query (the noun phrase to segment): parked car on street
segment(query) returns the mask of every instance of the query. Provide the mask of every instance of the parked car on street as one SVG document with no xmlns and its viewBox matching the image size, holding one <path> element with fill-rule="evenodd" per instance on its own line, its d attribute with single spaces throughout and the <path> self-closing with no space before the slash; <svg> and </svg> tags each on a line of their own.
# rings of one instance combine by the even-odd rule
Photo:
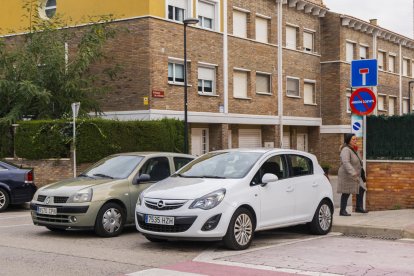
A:
<svg viewBox="0 0 414 276">
<path fill-rule="evenodd" d="M 134 223 L 134 211 L 138 196 L 142 191 L 154 183 L 167 177 L 195 158 L 191 155 L 172 153 L 137 152 L 112 155 L 98 162 L 77 177 L 57 182 L 41 188 L 36 193 L 30 205 L 34 225 L 44 226 L 53 231 L 69 229 L 94 229 L 97 234 L 104 237 L 112 237 L 121 233 L 125 225 Z"/>
<path fill-rule="evenodd" d="M 170 177 L 157 183 L 140 194 L 136 207 L 136 227 L 150 241 L 157 242 L 171 239 L 210 240 L 223 240 L 226 246 L 231 249 L 239 250 L 248 248 L 256 231 L 308 223 L 312 233 L 322 235 L 331 231 L 333 210 L 332 187 L 314 155 L 296 150 L 274 149 L 233 149 L 210 152 L 196 159 Z"/>
<path fill-rule="evenodd" d="M 34 183 L 34 173 L 33 169 L 24 169 L 17 166 L 11 163 L 4 161 L 0 161 L 0 212 L 4 211 L 11 204 L 20 204 L 31 201 L 37 189 Z"/>
</svg>

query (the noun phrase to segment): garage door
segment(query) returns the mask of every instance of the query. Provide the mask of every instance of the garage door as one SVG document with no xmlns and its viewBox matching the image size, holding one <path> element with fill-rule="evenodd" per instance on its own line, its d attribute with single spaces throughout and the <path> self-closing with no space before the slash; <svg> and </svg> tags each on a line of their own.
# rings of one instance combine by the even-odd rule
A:
<svg viewBox="0 0 414 276">
<path fill-rule="evenodd" d="M 239 147 L 242 148 L 247 148 L 262 147 L 261 130 L 262 129 L 239 129 Z"/>
</svg>

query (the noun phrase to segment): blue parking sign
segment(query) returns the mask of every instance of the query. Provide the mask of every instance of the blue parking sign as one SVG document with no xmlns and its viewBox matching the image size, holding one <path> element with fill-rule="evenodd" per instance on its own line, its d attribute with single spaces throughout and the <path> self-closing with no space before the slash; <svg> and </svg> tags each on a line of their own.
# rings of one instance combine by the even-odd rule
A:
<svg viewBox="0 0 414 276">
<path fill-rule="evenodd" d="M 377 86 L 378 82 L 378 67 L 376 59 L 365 59 L 361 60 L 353 60 L 351 63 L 351 87 L 366 87 Z"/>
</svg>

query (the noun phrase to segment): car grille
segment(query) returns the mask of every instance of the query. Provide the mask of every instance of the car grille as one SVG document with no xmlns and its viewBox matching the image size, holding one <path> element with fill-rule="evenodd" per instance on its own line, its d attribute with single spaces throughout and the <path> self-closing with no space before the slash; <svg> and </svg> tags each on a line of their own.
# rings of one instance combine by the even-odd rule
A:
<svg viewBox="0 0 414 276">
<path fill-rule="evenodd" d="M 147 200 L 146 198 L 145 203 L 146 207 L 156 210 L 170 210 L 177 209 L 183 206 L 187 201 L 188 200 Z"/>
<path fill-rule="evenodd" d="M 69 223 L 69 216 L 67 215 L 52 215 L 36 214 L 36 219 L 39 221 L 50 222 L 65 223 Z"/>
<path fill-rule="evenodd" d="M 156 232 L 172 233 L 183 232 L 187 231 L 193 224 L 197 217 L 198 216 L 180 217 L 174 217 L 175 219 L 175 225 L 164 225 L 152 224 L 146 223 L 144 219 L 145 215 L 140 213 L 137 213 L 137 220 L 140 227 L 145 230 Z"/>
<path fill-rule="evenodd" d="M 52 197 L 53 199 L 53 203 L 66 203 L 68 199 L 68 197 L 54 196 L 56 197 Z M 38 195 L 37 200 L 37 201 L 42 202 L 44 202 L 47 196 L 43 195 Z"/>
</svg>

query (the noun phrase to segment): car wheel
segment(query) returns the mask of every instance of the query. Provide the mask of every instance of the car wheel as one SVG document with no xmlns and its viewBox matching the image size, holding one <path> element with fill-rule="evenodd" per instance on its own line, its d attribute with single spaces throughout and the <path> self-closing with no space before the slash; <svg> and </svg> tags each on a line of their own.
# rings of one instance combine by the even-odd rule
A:
<svg viewBox="0 0 414 276">
<path fill-rule="evenodd" d="M 148 241 L 156 243 L 164 242 L 168 241 L 165 239 L 161 239 L 148 236 L 145 236 L 145 237 Z"/>
<path fill-rule="evenodd" d="M 119 205 L 115 203 L 107 203 L 99 210 L 96 221 L 95 226 L 95 231 L 97 235 L 104 237 L 113 237 L 118 235 L 122 232 L 124 225 L 125 221 L 125 217 L 123 209 Z"/>
<path fill-rule="evenodd" d="M 223 239 L 225 246 L 230 249 L 235 250 L 243 250 L 249 247 L 253 238 L 254 234 L 254 227 L 253 222 L 252 215 L 250 211 L 244 208 L 240 208 L 234 213 L 230 221 L 227 232 Z"/>
<path fill-rule="evenodd" d="M 0 189 L 0 212 L 4 211 L 8 206 L 10 202 L 9 196 L 7 192 L 3 189 Z"/>
<path fill-rule="evenodd" d="M 61 228 L 57 227 L 46 226 L 47 229 L 54 232 L 62 232 L 66 230 L 65 228 Z"/>
<path fill-rule="evenodd" d="M 333 212 L 331 205 L 328 200 L 323 200 L 319 205 L 314 215 L 312 222 L 309 224 L 311 233 L 313 234 L 320 235 L 324 235 L 330 232 L 330 231 L 332 227 L 332 216 Z"/>
</svg>

